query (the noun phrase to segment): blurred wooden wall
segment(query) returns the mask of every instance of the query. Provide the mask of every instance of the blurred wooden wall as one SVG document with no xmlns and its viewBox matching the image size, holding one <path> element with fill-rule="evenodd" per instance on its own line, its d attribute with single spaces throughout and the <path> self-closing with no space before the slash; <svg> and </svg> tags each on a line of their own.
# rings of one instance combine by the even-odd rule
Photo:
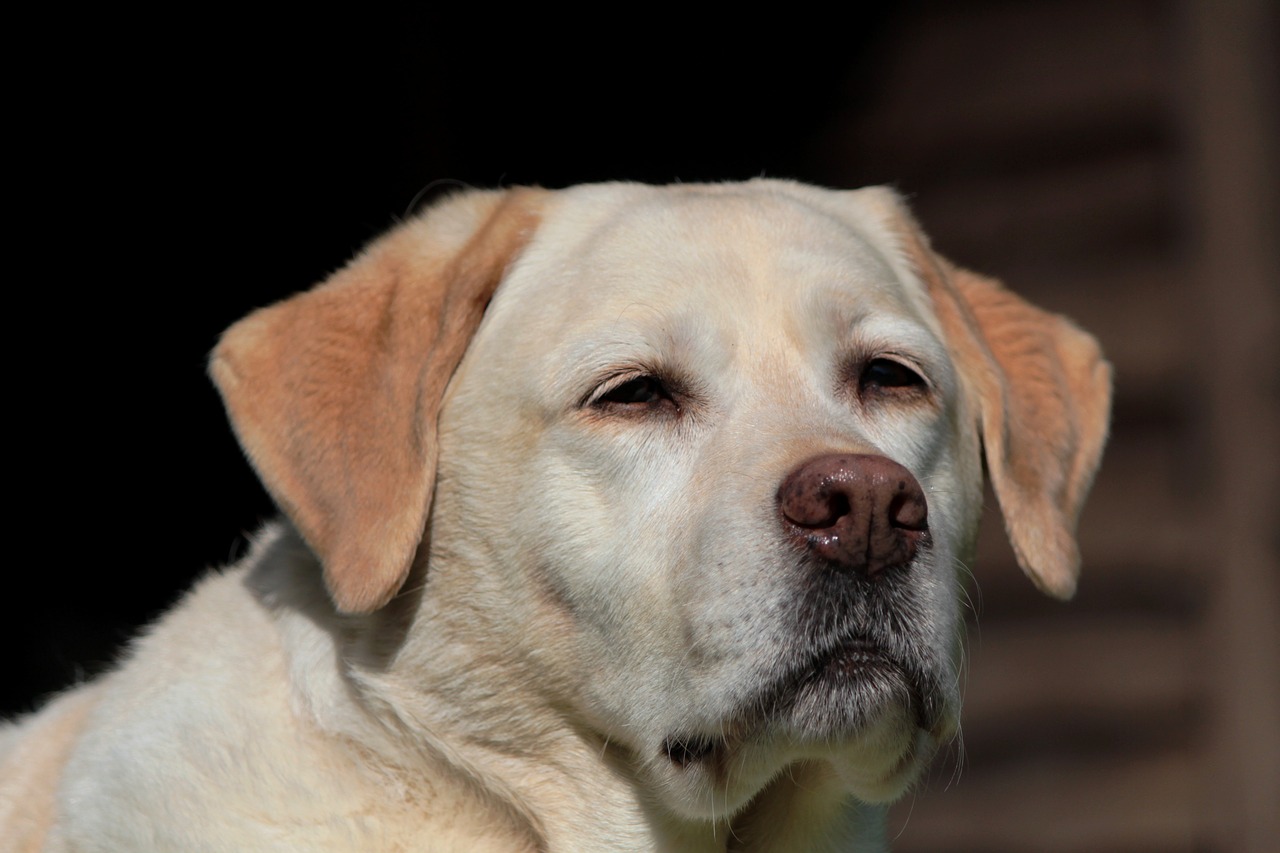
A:
<svg viewBox="0 0 1280 853">
<path fill-rule="evenodd" d="M 874 90 L 875 102 L 830 127 L 820 143 L 839 184 L 858 185 L 858 163 L 898 176 L 941 251 L 1003 279 L 1032 300 L 1073 317 L 1099 337 L 1117 372 L 1112 441 L 1081 529 L 1086 571 L 1078 598 L 1068 606 L 1045 600 L 1017 573 L 991 497 L 974 597 L 961 760 L 942 765 L 926 788 L 894 809 L 895 850 L 910 851 L 1268 851 L 1280 850 L 1280 595 L 1280 500 L 1276 497 L 1280 386 L 1277 131 L 1275 5 L 1263 0 L 1120 0 L 1115 2 L 921 3 L 895 22 L 896 34 L 882 45 L 875 80 L 850 80 L 851 91 Z"/>
</svg>

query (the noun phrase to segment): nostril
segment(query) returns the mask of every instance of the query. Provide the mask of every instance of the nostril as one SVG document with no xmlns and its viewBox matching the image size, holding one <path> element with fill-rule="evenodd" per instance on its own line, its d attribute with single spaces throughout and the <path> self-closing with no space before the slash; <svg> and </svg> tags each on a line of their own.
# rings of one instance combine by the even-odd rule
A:
<svg viewBox="0 0 1280 853">
<path fill-rule="evenodd" d="M 842 518 L 849 515 L 852 510 L 849 496 L 839 484 L 826 477 L 815 479 L 800 477 L 791 477 L 779 488 L 778 499 L 783 515 L 792 523 L 798 527 L 815 530 L 833 527 Z"/>
<path fill-rule="evenodd" d="M 851 506 L 848 496 L 841 492 L 832 492 L 824 495 L 822 501 L 815 503 L 810 521 L 792 520 L 799 526 L 810 529 L 825 529 L 835 526 L 840 519 L 850 514 Z"/>
<path fill-rule="evenodd" d="M 909 490 L 905 483 L 900 483 L 898 492 L 891 501 L 888 514 L 892 527 L 913 531 L 923 531 L 928 529 L 927 514 L 927 505 L 921 493 L 915 490 Z"/>
<path fill-rule="evenodd" d="M 842 518 L 851 513 L 851 504 L 848 495 L 842 492 L 838 492 L 831 495 L 828 500 L 830 511 L 829 517 L 817 526 L 822 527 L 828 527 L 833 526 Z"/>
</svg>

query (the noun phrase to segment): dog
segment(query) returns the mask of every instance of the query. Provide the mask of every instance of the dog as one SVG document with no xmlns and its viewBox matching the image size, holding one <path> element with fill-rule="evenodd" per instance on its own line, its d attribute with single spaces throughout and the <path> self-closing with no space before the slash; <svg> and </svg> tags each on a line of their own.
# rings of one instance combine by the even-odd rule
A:
<svg viewBox="0 0 1280 853">
<path fill-rule="evenodd" d="M 982 504 L 985 466 L 1021 568 L 1048 595 L 1071 597 L 1080 564 L 1074 528 L 1106 439 L 1111 371 L 1090 335 L 934 253 L 900 196 L 885 187 L 839 192 L 774 179 L 738 184 L 655 186 L 625 184 L 461 192 L 392 230 L 320 286 L 249 315 L 221 337 L 209 365 L 243 449 L 281 510 L 239 565 L 206 578 L 139 640 L 118 670 L 72 690 L 0 734 L 0 834 L 9 850 L 829 851 L 885 848 L 884 812 L 958 730 L 962 593 Z"/>
</svg>

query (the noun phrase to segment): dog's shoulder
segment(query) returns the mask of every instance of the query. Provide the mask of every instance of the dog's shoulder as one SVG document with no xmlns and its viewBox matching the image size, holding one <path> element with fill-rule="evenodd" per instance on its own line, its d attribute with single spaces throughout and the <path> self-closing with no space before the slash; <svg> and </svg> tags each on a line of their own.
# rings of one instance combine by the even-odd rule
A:
<svg viewBox="0 0 1280 853">
<path fill-rule="evenodd" d="M 100 843 L 148 846 L 157 839 L 137 835 L 143 822 L 120 819 L 122 815 L 145 813 L 147 804 L 180 802 L 184 787 L 223 791 L 231 798 L 244 784 L 229 784 L 246 758 L 241 754 L 249 728 L 262 729 L 285 710 L 282 648 L 270 614 L 245 581 L 272 550 L 265 541 L 240 566 L 206 576 L 157 622 L 139 634 L 117 667 L 93 682 L 70 689 L 38 712 L 9 725 L 0 742 L 0 824 L 17 829 L 27 844 L 38 847 L 52 823 L 58 825 L 48 843 L 70 842 L 81 833 L 104 840 Z M 271 530 L 265 540 L 281 541 L 284 531 Z"/>
<path fill-rule="evenodd" d="M 315 558 L 289 525 L 277 521 L 260 532 L 248 556 L 234 567 L 207 575 L 156 623 L 139 635 L 116 670 L 72 691 L 0 733 L 0 824 L 9 838 L 22 838 L 17 849 L 260 849 L 263 838 L 281 837 L 315 850 L 381 849 L 461 831 L 458 849 L 514 849 L 510 839 L 495 841 L 500 826 L 473 836 L 485 823 L 459 820 L 471 805 L 441 794 L 436 780 L 420 776 L 417 788 L 391 766 L 402 744 L 353 699 L 344 664 L 354 630 L 326 604 Z"/>
</svg>

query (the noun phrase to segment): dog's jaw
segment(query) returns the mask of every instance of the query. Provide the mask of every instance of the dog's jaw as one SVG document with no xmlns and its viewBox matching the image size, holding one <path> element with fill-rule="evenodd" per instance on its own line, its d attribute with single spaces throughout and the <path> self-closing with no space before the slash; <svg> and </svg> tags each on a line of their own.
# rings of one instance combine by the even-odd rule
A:
<svg viewBox="0 0 1280 853">
<path fill-rule="evenodd" d="M 673 755 L 666 740 L 661 757 L 645 766 L 646 786 L 657 792 L 670 812 L 693 821 L 735 820 L 781 779 L 793 778 L 802 767 L 825 767 L 824 781 L 833 796 L 850 803 L 886 804 L 895 800 L 913 783 L 940 745 L 939 734 L 919 729 L 899 705 L 882 706 L 880 712 L 854 736 L 811 737 L 759 736 L 740 740 L 720 739 L 700 742 L 700 752 Z"/>
<path fill-rule="evenodd" d="M 877 611 L 886 608 L 906 614 L 919 605 L 904 594 L 869 593 L 860 588 L 843 603 L 829 594 L 797 596 L 809 603 L 794 610 L 816 612 L 814 598 L 826 603 L 827 631 L 801 618 L 795 622 L 794 639 L 775 655 L 761 654 L 760 659 L 781 658 L 766 675 L 747 679 L 760 687 L 703 713 L 697 723 L 668 732 L 645 761 L 647 772 L 672 808 L 688 817 L 705 819 L 744 807 L 775 778 L 801 763 L 823 763 L 832 769 L 830 782 L 865 803 L 889 803 L 904 792 L 939 747 L 955 735 L 959 701 L 954 673 L 958 636 L 954 637 L 950 655 L 936 652 L 930 640 L 906 620 L 906 633 L 896 633 Z M 929 571 L 928 559 L 899 573 Z"/>
</svg>

